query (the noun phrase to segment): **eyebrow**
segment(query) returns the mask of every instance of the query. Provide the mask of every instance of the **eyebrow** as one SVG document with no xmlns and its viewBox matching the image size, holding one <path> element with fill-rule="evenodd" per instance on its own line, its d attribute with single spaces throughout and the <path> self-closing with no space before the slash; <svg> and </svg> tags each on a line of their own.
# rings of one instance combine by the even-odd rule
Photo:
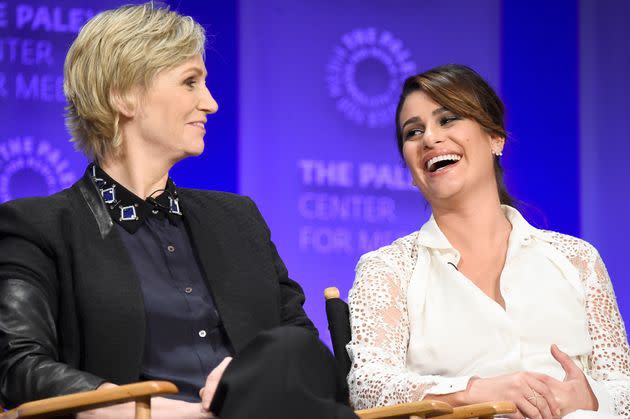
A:
<svg viewBox="0 0 630 419">
<path fill-rule="evenodd" d="M 413 116 L 415 117 L 412 117 L 407 120 L 402 124 L 401 129 L 404 129 L 407 125 L 419 122 L 421 122 L 421 119 L 417 116 Z M 432 116 L 435 116 L 445 112 L 446 112 L 450 111 L 445 107 L 441 107 L 436 109 L 432 112 Z"/>
<path fill-rule="evenodd" d="M 183 74 L 185 74 L 191 72 L 197 73 L 196 74 L 204 77 L 207 76 L 207 71 L 203 70 L 201 67 L 197 66 L 192 66 L 187 68 L 181 73 Z"/>
</svg>

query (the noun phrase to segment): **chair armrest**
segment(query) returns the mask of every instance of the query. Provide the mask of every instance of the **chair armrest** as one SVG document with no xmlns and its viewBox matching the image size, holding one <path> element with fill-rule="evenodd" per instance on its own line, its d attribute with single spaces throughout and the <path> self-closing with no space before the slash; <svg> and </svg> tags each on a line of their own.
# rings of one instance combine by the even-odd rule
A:
<svg viewBox="0 0 630 419">
<path fill-rule="evenodd" d="M 173 384 L 166 381 L 147 381 L 132 384 L 55 397 L 25 403 L 0 415 L 0 419 L 37 418 L 49 417 L 88 410 L 108 405 L 144 399 L 159 395 L 177 393 L 179 389 Z"/>
<path fill-rule="evenodd" d="M 392 406 L 378 407 L 374 408 L 354 411 L 360 419 L 378 419 L 406 417 L 410 416 L 427 417 L 439 416 L 453 412 L 453 408 L 448 404 L 443 402 L 431 400 L 425 400 L 417 402 L 407 403 Z"/>
<path fill-rule="evenodd" d="M 514 403 L 510 402 L 490 402 L 468 405 L 454 408 L 452 413 L 440 417 L 440 419 L 454 419 L 481 418 L 491 418 L 495 415 L 502 415 L 516 412 L 516 407 Z"/>
</svg>

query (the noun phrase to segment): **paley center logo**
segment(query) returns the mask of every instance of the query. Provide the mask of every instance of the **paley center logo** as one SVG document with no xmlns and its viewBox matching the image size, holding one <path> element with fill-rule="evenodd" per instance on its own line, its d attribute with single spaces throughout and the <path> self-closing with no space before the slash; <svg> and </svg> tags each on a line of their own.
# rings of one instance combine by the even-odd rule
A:
<svg viewBox="0 0 630 419">
<path fill-rule="evenodd" d="M 371 127 L 391 126 L 397 101 L 403 81 L 416 72 L 416 64 L 411 58 L 411 53 L 404 47 L 403 42 L 388 31 L 381 31 L 374 28 L 354 29 L 342 36 L 340 44 L 335 47 L 327 68 L 327 81 L 329 93 L 336 101 L 336 108 L 348 119 L 360 125 Z"/>
<path fill-rule="evenodd" d="M 49 195 L 69 186 L 77 179 L 68 162 L 59 150 L 53 147 L 48 141 L 42 140 L 38 141 L 28 136 L 10 138 L 0 143 L 0 202 L 5 202 L 19 197 Z"/>
</svg>

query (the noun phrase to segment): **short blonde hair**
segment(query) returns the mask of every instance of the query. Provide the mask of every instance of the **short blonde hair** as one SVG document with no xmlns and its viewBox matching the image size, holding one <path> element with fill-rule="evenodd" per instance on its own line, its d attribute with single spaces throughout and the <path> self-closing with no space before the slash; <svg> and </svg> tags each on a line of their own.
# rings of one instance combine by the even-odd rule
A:
<svg viewBox="0 0 630 419">
<path fill-rule="evenodd" d="M 119 128 L 120 114 L 112 99 L 115 94 L 125 101 L 130 101 L 129 96 L 134 88 L 147 89 L 158 72 L 171 68 L 198 54 L 205 55 L 205 30 L 189 16 L 182 16 L 164 6 L 151 2 L 140 5 L 129 5 L 99 13 L 86 23 L 69 49 L 64 66 L 64 91 L 68 104 L 66 108 L 66 125 L 77 148 L 90 158 L 98 160 L 107 155 L 118 157 L 122 141 Z"/>
</svg>

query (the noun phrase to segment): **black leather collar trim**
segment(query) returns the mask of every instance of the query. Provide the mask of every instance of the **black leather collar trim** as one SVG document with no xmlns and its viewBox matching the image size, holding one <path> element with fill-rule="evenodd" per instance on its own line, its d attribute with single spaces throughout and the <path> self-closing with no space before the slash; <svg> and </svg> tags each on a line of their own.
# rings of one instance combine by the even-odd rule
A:
<svg viewBox="0 0 630 419">
<path fill-rule="evenodd" d="M 83 197 L 91 211 L 96 221 L 102 238 L 104 238 L 109 234 L 113 227 L 113 222 L 106 206 L 101 197 L 99 190 L 88 172 L 78 181 L 78 187 Z"/>
</svg>

